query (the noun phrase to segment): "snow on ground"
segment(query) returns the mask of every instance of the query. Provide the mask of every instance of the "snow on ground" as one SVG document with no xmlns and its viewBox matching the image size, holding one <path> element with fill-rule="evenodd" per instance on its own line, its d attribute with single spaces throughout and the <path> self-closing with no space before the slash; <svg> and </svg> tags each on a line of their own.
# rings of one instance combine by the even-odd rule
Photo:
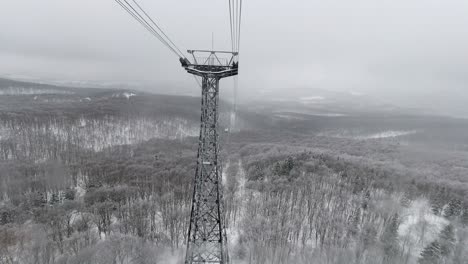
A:
<svg viewBox="0 0 468 264">
<path fill-rule="evenodd" d="M 83 216 L 81 212 L 79 212 L 76 210 L 74 210 L 71 215 L 70 220 L 70 225 L 74 225 L 77 222 L 81 220 L 82 220 Z"/>
<path fill-rule="evenodd" d="M 411 135 L 418 133 L 418 131 L 414 130 L 389 130 L 385 131 L 374 133 L 359 134 L 358 132 L 348 131 L 339 131 L 341 132 L 327 131 L 318 133 L 317 136 L 323 136 L 337 138 L 342 138 L 362 140 L 378 139 L 395 138 Z"/>
<path fill-rule="evenodd" d="M 421 252 L 426 245 L 437 239 L 440 232 L 449 222 L 449 221 L 442 217 L 433 214 L 429 202 L 425 199 L 420 199 L 413 202 L 410 207 L 404 209 L 401 215 L 401 223 L 398 232 L 401 244 L 406 248 L 411 249 L 410 251 L 416 256 Z"/>
<path fill-rule="evenodd" d="M 86 193 L 86 180 L 87 176 L 84 175 L 80 172 L 77 177 L 77 183 L 75 187 L 75 194 L 76 198 L 81 200 L 84 196 Z"/>
<path fill-rule="evenodd" d="M 325 97 L 321 96 L 308 96 L 304 97 L 301 97 L 300 100 L 303 101 L 318 101 L 325 100 Z"/>
<path fill-rule="evenodd" d="M 111 96 L 114 98 L 120 98 L 125 97 L 123 98 L 130 99 L 132 97 L 136 96 L 136 94 L 131 92 L 125 92 L 121 93 L 116 93 Z"/>
<path fill-rule="evenodd" d="M 156 263 L 173 264 L 178 264 L 183 263 L 183 261 L 185 258 L 185 250 L 183 247 L 179 249 L 174 251 L 175 252 L 171 252 L 168 250 L 162 254 L 161 258 L 160 259 L 164 261 L 162 262 L 158 262 Z"/>
<path fill-rule="evenodd" d="M 392 138 L 409 135 L 415 134 L 418 132 L 414 130 L 408 131 L 404 131 L 388 130 L 390 131 L 385 131 L 373 134 L 361 136 L 356 137 L 356 139 L 375 139 L 388 138 Z"/>
<path fill-rule="evenodd" d="M 229 168 L 230 164 L 231 163 L 227 162 L 222 171 L 222 180 L 221 178 L 223 186 L 226 186 L 227 174 L 227 169 Z"/>
<path fill-rule="evenodd" d="M 129 93 L 125 92 L 124 94 L 123 92 L 123 96 L 127 98 L 128 100 L 131 96 L 132 97 L 137 95 L 133 93 Z"/>
<path fill-rule="evenodd" d="M 60 89 L 46 88 L 25 87 L 9 87 L 0 90 L 0 95 L 30 95 L 51 94 L 74 94 L 74 92 Z"/>
<path fill-rule="evenodd" d="M 229 240 L 228 243 L 231 247 L 239 243 L 239 238 L 240 234 L 239 225 L 243 222 L 243 218 L 245 214 L 246 205 L 246 201 L 245 197 L 247 197 L 246 192 L 245 183 L 246 185 L 246 173 L 243 167 L 241 159 L 238 162 L 238 171 L 236 176 L 239 185 L 234 199 L 237 202 L 239 202 L 239 213 L 235 224 L 231 224 L 231 226 L 228 226 L 226 231 Z"/>
<path fill-rule="evenodd" d="M 309 115 L 315 116 L 330 117 L 343 117 L 347 116 L 346 114 L 338 113 L 310 113 Z"/>
<path fill-rule="evenodd" d="M 275 114 L 275 117 L 289 120 L 305 120 L 305 118 L 300 116 L 291 115 L 287 114 Z"/>
<path fill-rule="evenodd" d="M 310 117 L 312 116 L 319 117 L 343 117 L 347 116 L 346 114 L 330 112 L 300 112 L 293 111 L 289 112 L 275 112 L 274 117 L 286 119 L 291 120 L 307 120 L 309 116 Z"/>
</svg>

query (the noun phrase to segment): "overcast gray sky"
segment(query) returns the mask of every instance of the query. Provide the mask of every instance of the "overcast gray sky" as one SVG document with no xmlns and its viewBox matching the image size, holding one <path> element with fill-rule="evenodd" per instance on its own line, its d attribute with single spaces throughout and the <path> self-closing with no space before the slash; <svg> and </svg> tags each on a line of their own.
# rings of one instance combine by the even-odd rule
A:
<svg viewBox="0 0 468 264">
<path fill-rule="evenodd" d="M 241 94 L 272 89 L 292 93 L 297 88 L 307 87 L 368 94 L 399 105 L 427 107 L 443 113 L 468 115 L 468 1 L 464 0 L 244 0 L 241 46 L 241 61 L 240 90 Z M 126 82 L 141 81 L 158 84 L 165 83 L 197 89 L 192 77 L 183 71 L 176 57 L 132 19 L 112 0 L 1 0 L 0 19 L 0 76 L 9 74 L 30 76 L 36 78 L 77 81 L 82 80 Z M 185 49 L 211 48 L 211 33 L 215 33 L 215 49 L 229 49 L 228 0 L 140 0 L 140 4 L 155 18 L 179 47 Z"/>
</svg>

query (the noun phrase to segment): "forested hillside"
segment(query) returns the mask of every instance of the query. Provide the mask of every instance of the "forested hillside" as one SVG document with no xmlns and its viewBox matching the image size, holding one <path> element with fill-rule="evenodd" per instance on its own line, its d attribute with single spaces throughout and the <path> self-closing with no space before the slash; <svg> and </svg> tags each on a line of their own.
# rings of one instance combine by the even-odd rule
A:
<svg viewBox="0 0 468 264">
<path fill-rule="evenodd" d="M 311 148 L 294 147 L 276 144 L 255 144 L 242 148 L 238 158 L 237 181 L 228 181 L 227 191 L 243 188 L 241 200 L 236 200 L 235 194 L 228 195 L 228 215 L 231 227 L 237 235 L 234 256 L 249 263 L 463 263 L 467 258 L 466 231 L 468 210 L 464 196 L 442 185 L 409 179 L 390 168 L 380 168 L 371 163 L 357 162 L 343 155 L 329 155 Z M 434 242 L 440 243 L 444 250 L 440 252 L 431 248 Z"/>
<path fill-rule="evenodd" d="M 431 263 L 464 264 L 468 258 L 468 155 L 463 133 L 466 123 L 461 123 L 459 132 L 444 137 L 432 129 L 437 123 L 454 124 L 450 119 L 395 115 L 383 121 L 374 115 L 335 116 L 290 113 L 286 115 L 257 109 L 240 113 L 238 130 L 222 132 L 223 181 L 230 254 L 233 263 L 265 264 L 310 263 Z M 198 139 L 200 99 L 196 98 L 157 95 L 125 90 L 68 88 L 0 80 L 0 263 L 17 264 L 87 263 L 91 264 L 138 263 L 181 263 L 184 254 Z M 224 109 L 222 119 L 225 128 L 228 111 Z M 387 131 L 414 131 L 414 133 L 391 133 Z"/>
</svg>

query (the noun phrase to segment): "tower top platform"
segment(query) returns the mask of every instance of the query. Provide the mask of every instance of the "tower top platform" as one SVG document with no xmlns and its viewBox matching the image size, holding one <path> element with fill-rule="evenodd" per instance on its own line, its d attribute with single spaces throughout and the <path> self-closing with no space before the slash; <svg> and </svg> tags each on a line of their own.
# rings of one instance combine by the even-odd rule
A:
<svg viewBox="0 0 468 264">
<path fill-rule="evenodd" d="M 193 56 L 193 62 L 192 62 L 186 58 L 180 58 L 181 65 L 185 68 L 188 73 L 199 76 L 204 77 L 214 77 L 219 79 L 236 75 L 238 74 L 238 58 L 239 52 L 222 51 L 200 50 L 188 50 L 187 52 Z"/>
</svg>

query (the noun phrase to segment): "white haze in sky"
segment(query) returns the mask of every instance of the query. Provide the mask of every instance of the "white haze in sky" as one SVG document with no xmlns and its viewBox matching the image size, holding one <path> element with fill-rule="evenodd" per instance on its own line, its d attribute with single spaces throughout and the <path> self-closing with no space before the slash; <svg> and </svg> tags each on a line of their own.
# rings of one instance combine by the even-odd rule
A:
<svg viewBox="0 0 468 264">
<path fill-rule="evenodd" d="M 433 109 L 437 113 L 468 116 L 468 11 L 468 1 L 464 0 L 275 0 L 244 0 L 243 21 L 241 40 L 241 62 L 240 89 L 241 97 L 250 97 L 250 93 L 258 96 L 260 90 L 273 90 L 290 94 L 300 90 L 302 97 L 316 95 L 303 93 L 305 87 L 366 94 L 395 105 Z M 155 84 L 159 92 L 172 87 L 185 87 L 197 94 L 198 90 L 193 78 L 183 71 L 176 57 L 132 19 L 112 0 L 1 0 L 0 17 L 0 76 L 21 75 L 44 79 L 76 81 L 83 80 L 122 83 L 137 82 Z M 228 0 L 139 0 L 140 4 L 153 16 L 182 50 L 211 48 L 211 35 L 215 36 L 215 49 L 230 49 Z M 226 87 L 232 83 L 225 80 Z"/>
</svg>

